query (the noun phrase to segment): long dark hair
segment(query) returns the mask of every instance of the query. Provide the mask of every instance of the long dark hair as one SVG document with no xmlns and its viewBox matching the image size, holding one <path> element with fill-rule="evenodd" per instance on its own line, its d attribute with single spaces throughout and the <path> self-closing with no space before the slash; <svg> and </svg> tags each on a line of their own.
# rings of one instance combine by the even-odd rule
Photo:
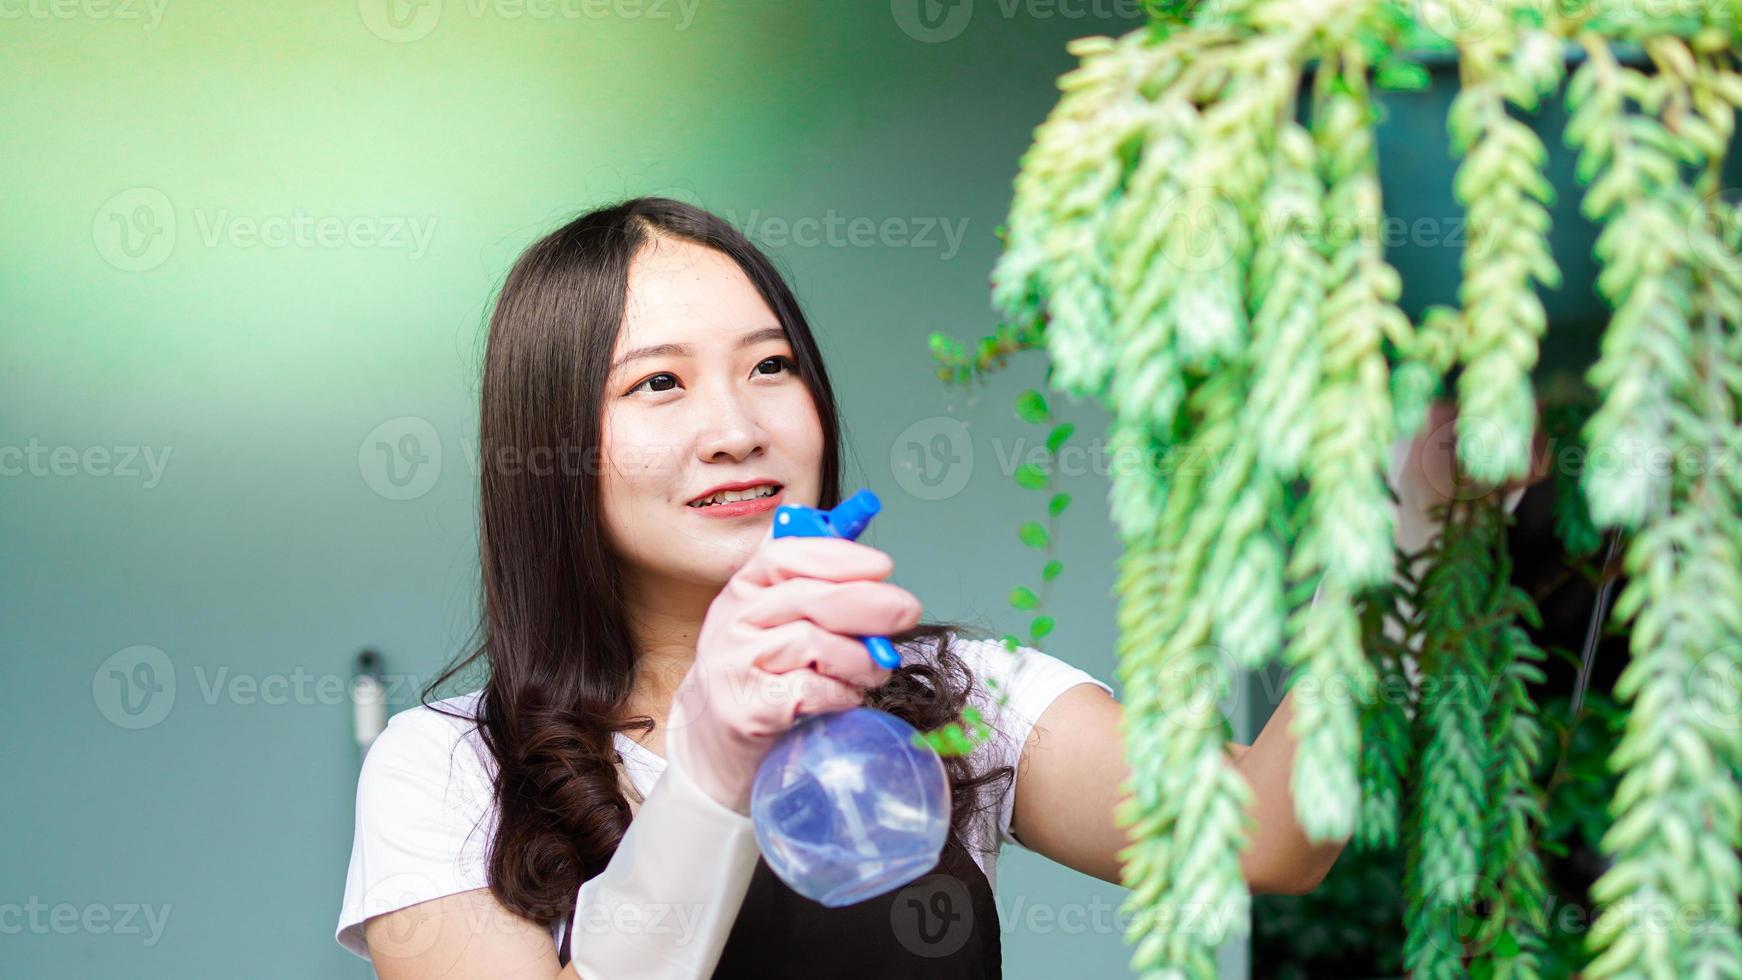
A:
<svg viewBox="0 0 1742 980">
<path fill-rule="evenodd" d="M 480 424 L 480 539 L 482 615 L 469 650 L 423 690 L 426 705 L 446 681 L 482 658 L 488 669 L 476 714 L 480 734 L 496 762 L 494 796 L 499 818 L 487 854 L 491 894 L 505 907 L 536 922 L 566 917 L 581 883 L 599 872 L 612 856 L 632 817 L 619 775 L 614 732 L 654 727 L 650 717 L 621 718 L 636 675 L 637 654 L 627 623 L 620 579 L 603 533 L 597 480 L 604 380 L 622 321 L 631 260 L 656 237 L 676 238 L 711 248 L 734 260 L 779 319 L 825 433 L 819 506 L 832 507 L 841 500 L 837 406 L 817 345 L 796 299 L 767 257 L 731 225 L 701 208 L 665 198 L 643 196 L 583 214 L 528 247 L 508 272 L 490 319 L 482 373 Z M 927 622 L 891 640 L 904 647 L 904 665 L 864 700 L 928 733 L 959 719 L 974 680 L 970 668 L 951 651 L 952 634 L 984 636 L 984 631 L 954 623 Z M 952 841 L 965 844 L 967 821 L 992 803 L 982 787 L 1014 775 L 1009 765 L 977 773 L 960 756 L 944 758 L 953 790 Z"/>
</svg>

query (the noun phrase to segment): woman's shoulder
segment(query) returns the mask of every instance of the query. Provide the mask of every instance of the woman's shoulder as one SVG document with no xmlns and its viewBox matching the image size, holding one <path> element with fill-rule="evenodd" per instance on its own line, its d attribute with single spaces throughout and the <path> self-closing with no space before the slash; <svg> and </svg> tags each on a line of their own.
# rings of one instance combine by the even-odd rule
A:
<svg viewBox="0 0 1742 980">
<path fill-rule="evenodd" d="M 390 753 L 426 748 L 436 743 L 461 741 L 476 736 L 477 718 L 483 691 L 478 690 L 412 706 L 391 715 L 387 724 L 368 749 L 371 756 L 384 745 Z"/>
<path fill-rule="evenodd" d="M 945 634 L 950 652 L 971 672 L 970 702 L 986 712 L 1025 729 L 1033 725 L 1055 698 L 1069 688 L 1085 683 L 1096 685 L 1111 694 L 1112 688 L 1094 675 L 1060 658 L 1035 647 L 1019 644 L 1008 647 L 1002 639 L 949 630 Z M 936 665 L 936 640 L 923 639 L 904 644 L 904 656 L 911 654 Z"/>
<path fill-rule="evenodd" d="M 1017 643 L 1013 650 L 999 638 L 960 633 L 952 629 L 943 632 L 950 652 L 969 673 L 967 704 L 976 709 L 991 731 L 977 743 L 970 757 L 976 770 L 986 773 L 1005 766 L 1017 767 L 1023 746 L 1047 707 L 1063 692 L 1080 684 L 1093 684 L 1112 694 L 1110 686 L 1084 670 L 1039 649 Z M 1005 843 L 1019 843 L 1010 831 L 1018 779 L 1006 783 L 983 831 L 994 842 L 994 851 Z M 902 645 L 903 656 L 938 666 L 938 640 L 922 637 Z M 991 878 L 990 860 L 982 860 L 982 866 Z"/>
<path fill-rule="evenodd" d="M 353 845 L 336 937 L 345 948 L 367 959 L 362 925 L 368 918 L 434 898 L 487 886 L 485 855 L 494 824 L 492 766 L 476 729 L 476 710 L 480 692 L 471 693 L 412 707 L 393 715 L 365 755 L 358 782 Z"/>
<path fill-rule="evenodd" d="M 360 811 L 377 802 L 392 807 L 401 800 L 408 786 L 416 785 L 447 798 L 458 791 L 477 796 L 480 786 L 488 786 L 492 760 L 477 728 L 477 708 L 483 692 L 477 691 L 410 707 L 391 716 L 386 726 L 367 749 L 359 779 L 358 802 Z"/>
</svg>

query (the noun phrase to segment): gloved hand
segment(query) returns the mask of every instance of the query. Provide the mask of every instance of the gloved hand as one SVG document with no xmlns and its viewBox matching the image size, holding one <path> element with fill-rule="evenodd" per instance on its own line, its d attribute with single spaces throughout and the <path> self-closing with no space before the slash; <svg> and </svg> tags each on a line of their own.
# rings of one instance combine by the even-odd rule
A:
<svg viewBox="0 0 1742 980">
<path fill-rule="evenodd" d="M 853 540 L 818 537 L 772 537 L 772 531 L 712 602 L 699 633 L 694 662 L 673 696 L 666 739 L 668 765 L 680 765 L 706 794 L 740 814 L 748 814 L 751 789 L 758 766 L 777 738 L 793 725 L 798 715 L 848 709 L 861 704 L 864 690 L 881 685 L 891 672 L 875 663 L 859 636 L 896 634 L 916 626 L 923 610 L 920 601 L 904 588 L 883 581 L 893 570 L 893 560 L 884 552 Z"/>
</svg>

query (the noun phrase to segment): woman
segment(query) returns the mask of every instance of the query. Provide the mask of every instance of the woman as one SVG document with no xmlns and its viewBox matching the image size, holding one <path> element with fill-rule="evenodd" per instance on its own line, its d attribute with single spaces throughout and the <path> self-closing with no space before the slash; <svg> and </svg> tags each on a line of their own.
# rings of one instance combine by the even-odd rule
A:
<svg viewBox="0 0 1742 980">
<path fill-rule="evenodd" d="M 1112 817 L 1123 777 L 1119 706 L 1105 683 L 1035 649 L 1012 657 L 993 638 L 920 621 L 919 600 L 889 581 L 889 557 L 856 541 L 770 537 L 772 508 L 784 502 L 830 507 L 840 499 L 836 405 L 813 336 L 793 296 L 765 256 L 721 219 L 677 201 L 643 197 L 584 215 L 533 245 L 510 270 L 490 322 L 482 386 L 481 550 L 485 612 L 479 644 L 425 693 L 482 657 L 489 670 L 481 690 L 399 713 L 370 750 L 359 781 L 353 852 L 337 939 L 389 980 L 406 977 L 866 976 L 999 976 L 999 932 L 992 899 L 996 847 L 1011 840 L 1087 874 L 1118 883 L 1123 833 Z M 871 703 L 929 731 L 957 718 L 971 698 L 995 731 L 970 757 L 948 759 L 955 804 L 948 846 L 933 874 L 898 892 L 835 910 L 796 896 L 760 862 L 746 813 L 755 764 L 798 713 Z M 1229 746 L 1254 788 L 1255 839 L 1240 865 L 1255 892 L 1299 893 L 1314 887 L 1335 859 L 1341 844 L 1308 844 L 1292 815 L 1287 698 L 1253 746 Z M 874 665 L 855 636 L 891 634 L 905 660 L 893 673 Z M 988 679 L 1006 696 L 1000 705 L 983 699 Z"/>
</svg>

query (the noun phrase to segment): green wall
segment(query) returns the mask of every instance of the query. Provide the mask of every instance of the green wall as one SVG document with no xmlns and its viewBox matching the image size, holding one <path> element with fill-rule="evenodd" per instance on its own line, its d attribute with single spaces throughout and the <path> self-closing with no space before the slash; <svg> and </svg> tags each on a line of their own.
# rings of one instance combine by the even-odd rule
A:
<svg viewBox="0 0 1742 980">
<path fill-rule="evenodd" d="M 887 504 L 869 539 L 896 556 L 898 579 L 927 601 L 929 614 L 1018 628 L 1002 597 L 1039 567 L 1012 532 L 1044 502 L 1009 483 L 1010 457 L 1043 435 L 1008 412 L 1014 393 L 1041 380 L 1036 356 L 972 399 L 933 380 L 924 338 L 935 328 L 975 337 L 992 325 L 986 285 L 1019 156 L 1055 98 L 1067 38 L 1134 26 L 1135 3 L 960 1 L 936 30 L 916 18 L 914 3 L 449 0 L 330 2 L 5 0 L 0 22 L 0 486 L 0 744 L 7 784 L 0 847 L 0 976 L 367 976 L 331 939 L 348 858 L 357 759 L 343 687 L 358 649 L 379 648 L 389 673 L 421 683 L 458 650 L 473 621 L 476 381 L 484 306 L 513 255 L 571 213 L 625 195 L 661 192 L 717 210 L 768 244 L 807 305 L 834 371 L 851 439 L 849 486 L 872 486 Z M 1008 977 L 1101 976 L 1125 972 L 1117 889 L 1012 848 L 999 865 Z M 1104 513 L 1106 478 L 1086 459 L 1065 525 L 1053 652 L 1113 681 L 1113 535 Z M 402 488 L 372 446 L 410 434 L 430 461 Z M 922 478 L 892 463 L 915 445 L 949 447 Z M 1069 407 L 1085 447 L 1102 433 L 1102 415 Z M 834 237 L 789 234 L 800 220 L 841 223 Z"/>
</svg>

